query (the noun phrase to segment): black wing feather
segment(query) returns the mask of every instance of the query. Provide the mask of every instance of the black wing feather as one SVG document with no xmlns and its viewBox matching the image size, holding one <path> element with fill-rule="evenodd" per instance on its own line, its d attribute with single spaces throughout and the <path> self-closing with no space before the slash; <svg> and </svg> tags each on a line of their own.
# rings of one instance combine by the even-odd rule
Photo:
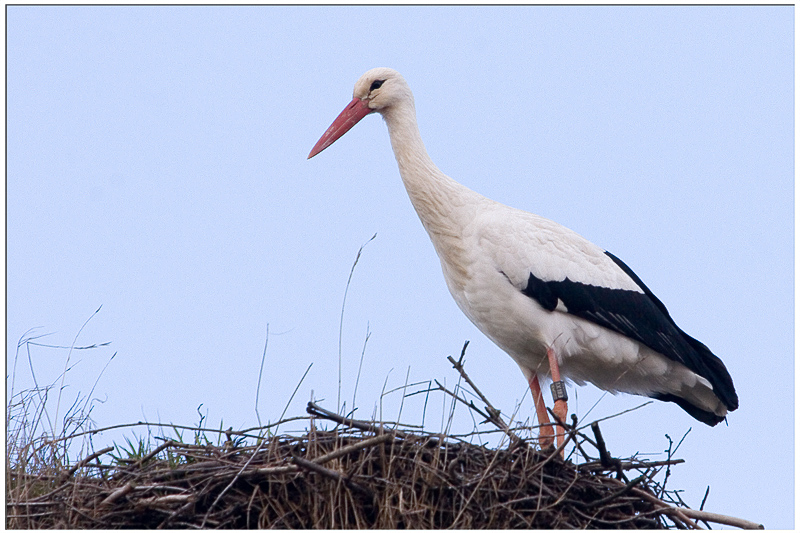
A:
<svg viewBox="0 0 800 533">
<path fill-rule="evenodd" d="M 571 281 L 568 277 L 561 281 L 544 281 L 530 273 L 527 285 L 522 292 L 535 300 L 545 309 L 553 312 L 561 301 L 569 313 L 590 321 L 638 341 L 668 358 L 684 365 L 692 371 L 706 378 L 712 385 L 715 393 L 731 412 L 738 407 L 738 400 L 731 377 L 721 360 L 712 353 L 705 345 L 683 332 L 674 322 L 665 306 L 646 286 L 630 268 L 613 254 L 606 252 L 609 258 L 639 286 L 643 292 L 608 288 Z M 658 399 L 676 401 L 667 397 Z M 707 423 L 687 409 L 689 413 Z M 686 409 L 679 401 L 680 406 Z"/>
</svg>

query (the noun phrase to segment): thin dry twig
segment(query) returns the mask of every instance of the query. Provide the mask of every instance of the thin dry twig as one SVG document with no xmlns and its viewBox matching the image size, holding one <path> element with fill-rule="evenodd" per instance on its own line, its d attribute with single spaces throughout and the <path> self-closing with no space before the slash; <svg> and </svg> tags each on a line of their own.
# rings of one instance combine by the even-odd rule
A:
<svg viewBox="0 0 800 533">
<path fill-rule="evenodd" d="M 66 472 L 66 477 L 72 476 L 76 471 L 84 466 L 93 460 L 105 454 L 114 450 L 114 446 L 109 446 L 98 451 L 86 457 L 80 461 L 72 467 Z"/>
<path fill-rule="evenodd" d="M 344 316 L 347 296 L 354 272 L 354 271 L 364 249 L 369 243 L 377 237 L 377 232 L 371 237 L 363 244 L 362 244 L 357 253 L 349 274 L 344 293 L 341 310 L 339 329 L 338 358 L 338 382 L 337 405 L 337 411 L 342 408 L 341 399 L 342 373 L 342 340 Z"/>
<path fill-rule="evenodd" d="M 306 460 L 298 456 L 292 456 L 292 461 L 299 466 L 303 468 L 320 474 L 334 480 L 341 482 L 349 488 L 357 491 L 372 498 L 374 494 L 371 490 L 356 483 L 337 472 L 324 467 L 315 462 Z"/>
<path fill-rule="evenodd" d="M 500 410 L 496 409 L 475 384 L 465 370 L 463 362 L 469 341 L 465 341 L 458 362 L 451 356 L 446 357 L 448 360 L 459 373 L 464 380 L 472 389 L 485 405 L 485 412 L 475 406 L 472 402 L 468 402 L 456 394 L 449 391 L 437 381 L 438 388 L 469 407 L 469 408 L 478 413 L 488 422 L 494 425 L 508 436 L 513 445 L 523 445 L 524 441 L 511 431 L 507 424 L 502 419 Z"/>
</svg>

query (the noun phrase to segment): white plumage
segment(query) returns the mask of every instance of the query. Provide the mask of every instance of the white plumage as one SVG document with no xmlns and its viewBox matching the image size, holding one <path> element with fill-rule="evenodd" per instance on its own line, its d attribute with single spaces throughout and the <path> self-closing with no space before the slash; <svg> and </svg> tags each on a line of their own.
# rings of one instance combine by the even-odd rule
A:
<svg viewBox="0 0 800 533">
<path fill-rule="evenodd" d="M 460 309 L 478 328 L 517 362 L 533 390 L 540 422 L 548 422 L 537 379 L 560 373 L 580 385 L 588 381 L 605 390 L 629 392 L 675 402 L 696 418 L 713 426 L 739 405 L 730 376 L 721 361 L 703 345 L 678 329 L 661 303 L 624 263 L 574 232 L 540 216 L 499 204 L 461 185 L 441 172 L 429 158 L 418 131 L 412 93 L 400 74 L 386 67 L 367 71 L 355 84 L 353 99 L 310 152 L 309 159 L 327 147 L 368 114 L 376 111 L 384 117 L 402 178 L 410 198 L 438 254 L 448 288 Z"/>
</svg>

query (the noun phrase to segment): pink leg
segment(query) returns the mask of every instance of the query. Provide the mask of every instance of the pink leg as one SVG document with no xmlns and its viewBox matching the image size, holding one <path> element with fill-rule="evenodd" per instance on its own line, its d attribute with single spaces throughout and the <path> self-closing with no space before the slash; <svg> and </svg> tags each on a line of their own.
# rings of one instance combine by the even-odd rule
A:
<svg viewBox="0 0 800 533">
<path fill-rule="evenodd" d="M 531 390 L 540 427 L 539 434 L 539 442 L 542 449 L 549 447 L 553 445 L 553 430 L 542 394 L 538 378 L 534 373 L 529 382 L 529 386 Z"/>
<path fill-rule="evenodd" d="M 554 351 L 551 346 L 547 351 L 547 354 L 550 365 L 552 381 L 555 383 L 561 382 L 561 378 L 557 360 Z M 553 412 L 562 422 L 566 423 L 566 416 L 568 411 L 566 399 L 559 398 L 554 402 Z M 560 446 L 564 440 L 564 428 L 556 424 L 556 438 L 557 446 Z"/>
</svg>

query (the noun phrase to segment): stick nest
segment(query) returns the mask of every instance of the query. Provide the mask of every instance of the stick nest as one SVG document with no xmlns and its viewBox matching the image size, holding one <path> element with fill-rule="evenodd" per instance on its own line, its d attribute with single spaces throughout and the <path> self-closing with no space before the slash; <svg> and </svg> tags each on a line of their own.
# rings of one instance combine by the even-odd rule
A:
<svg viewBox="0 0 800 533">
<path fill-rule="evenodd" d="M 577 465 L 563 460 L 557 450 L 540 450 L 522 438 L 507 440 L 511 444 L 495 449 L 439 434 L 395 430 L 344 418 L 309 402 L 309 430 L 300 436 L 275 435 L 259 439 L 257 445 L 243 446 L 230 439 L 221 446 L 197 446 L 169 440 L 135 462 L 116 458 L 109 463 L 100 460 L 114 448 L 107 448 L 89 456 L 72 467 L 56 473 L 7 477 L 7 528 L 239 528 L 389 528 L 394 529 L 413 528 L 638 528 L 699 527 L 686 511 L 663 501 L 664 489 L 652 480 L 660 469 L 680 461 L 647 462 L 600 459 Z M 584 448 L 598 443 L 573 431 L 570 437 Z M 337 421 L 334 431 L 317 428 L 320 418 Z M 624 472 L 641 474 L 630 481 Z"/>
</svg>

